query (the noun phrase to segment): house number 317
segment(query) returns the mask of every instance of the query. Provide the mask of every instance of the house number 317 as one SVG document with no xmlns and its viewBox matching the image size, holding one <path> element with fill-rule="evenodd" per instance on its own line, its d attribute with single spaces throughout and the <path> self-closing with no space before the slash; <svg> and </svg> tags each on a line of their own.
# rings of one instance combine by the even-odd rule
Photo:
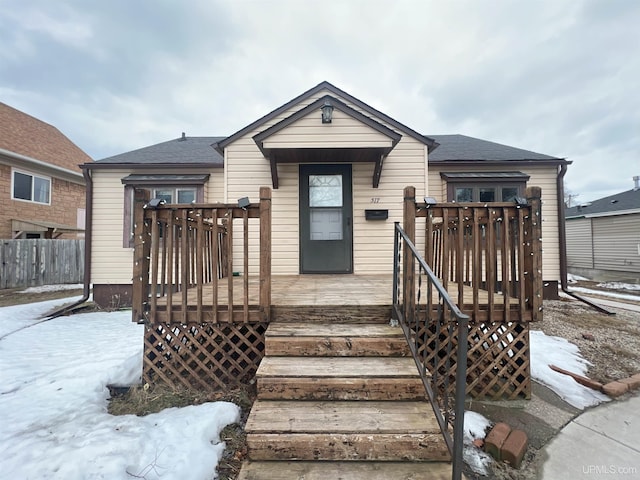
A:
<svg viewBox="0 0 640 480">
<path fill-rule="evenodd" d="M 380 198 L 378 197 L 372 197 L 371 199 L 371 203 L 376 204 L 380 202 Z"/>
</svg>

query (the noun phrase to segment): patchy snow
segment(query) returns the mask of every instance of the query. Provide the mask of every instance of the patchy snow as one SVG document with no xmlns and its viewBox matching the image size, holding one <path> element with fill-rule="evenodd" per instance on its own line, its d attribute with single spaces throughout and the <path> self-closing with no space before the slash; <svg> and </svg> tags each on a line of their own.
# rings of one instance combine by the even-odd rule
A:
<svg viewBox="0 0 640 480">
<path fill-rule="evenodd" d="M 586 376 L 587 370 L 590 363 L 580 355 L 578 347 L 563 338 L 554 336 L 547 336 L 541 331 L 531 330 L 530 335 L 531 367 L 531 374 L 532 378 L 549 387 L 563 399 L 576 408 L 583 409 L 609 400 L 608 396 L 580 384 L 568 376 L 552 370 L 549 366 L 551 364 L 580 375 Z"/>
<path fill-rule="evenodd" d="M 81 284 L 58 284 L 54 285 L 46 285 L 31 287 L 25 289 L 16 293 L 24 293 L 22 294 L 31 293 L 37 293 L 52 292 L 68 290 L 83 289 L 85 285 Z"/>
<path fill-rule="evenodd" d="M 579 281 L 589 281 L 589 279 L 585 277 L 579 275 L 571 274 L 567 274 L 567 279 L 568 283 L 575 283 Z"/>
<path fill-rule="evenodd" d="M 596 286 L 609 289 L 620 290 L 636 291 L 640 291 L 640 284 L 633 284 L 618 282 L 607 282 L 603 283 L 600 283 Z"/>
<path fill-rule="evenodd" d="M 3 478 L 40 478 L 74 480 L 89 479 L 183 479 L 208 480 L 214 476 L 215 468 L 225 447 L 218 435 L 224 426 L 239 421 L 239 408 L 231 403 L 221 402 L 171 409 L 143 417 L 130 415 L 114 416 L 107 414 L 108 384 L 127 385 L 139 382 L 142 368 L 142 344 L 143 326 L 132 323 L 130 312 L 97 312 L 37 322 L 39 318 L 56 306 L 74 299 L 64 299 L 27 305 L 0 308 L 0 323 L 4 336 L 0 341 L 0 425 L 1 470 Z"/>
<path fill-rule="evenodd" d="M 42 321 L 43 316 L 52 311 L 63 306 L 80 300 L 83 296 L 77 296 L 66 298 L 28 304 L 11 306 L 0 308 L 0 340 L 6 336 L 12 333 Z"/>
<path fill-rule="evenodd" d="M 493 462 L 493 458 L 482 450 L 471 443 L 476 439 L 484 439 L 488 429 L 492 424 L 489 420 L 479 413 L 470 411 L 465 411 L 464 420 L 464 434 L 463 441 L 464 445 L 463 454 L 464 460 L 467 464 L 475 473 L 486 476 L 490 474 L 490 466 Z"/>
<path fill-rule="evenodd" d="M 640 296 L 638 295 L 617 293 L 603 290 L 595 290 L 582 287 L 571 286 L 571 292 L 584 293 L 592 295 L 596 295 L 624 300 L 636 301 L 640 301 Z"/>
</svg>

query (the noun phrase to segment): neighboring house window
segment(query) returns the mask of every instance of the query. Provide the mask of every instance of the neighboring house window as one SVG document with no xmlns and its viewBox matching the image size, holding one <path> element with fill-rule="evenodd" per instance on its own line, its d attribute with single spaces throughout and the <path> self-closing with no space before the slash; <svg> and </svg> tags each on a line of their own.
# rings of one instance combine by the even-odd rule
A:
<svg viewBox="0 0 640 480">
<path fill-rule="evenodd" d="M 28 201 L 48 205 L 50 204 L 51 184 L 51 179 L 47 177 L 37 175 L 22 171 L 13 170 L 12 181 L 12 198 L 17 200 Z"/>
<path fill-rule="evenodd" d="M 194 202 L 204 203 L 204 184 L 209 178 L 209 174 L 181 175 L 151 175 L 133 174 L 121 180 L 125 186 L 123 240 L 123 248 L 133 248 L 134 226 L 134 216 L 133 212 L 134 194 L 134 189 L 144 189 L 150 191 L 150 197 L 163 199 L 167 204 L 188 204 Z"/>
<path fill-rule="evenodd" d="M 487 172 L 475 173 L 471 172 L 457 173 L 448 173 L 442 172 L 441 177 L 447 181 L 447 201 L 460 202 L 509 202 L 514 201 L 516 197 L 523 195 L 529 175 L 519 172 Z"/>
</svg>

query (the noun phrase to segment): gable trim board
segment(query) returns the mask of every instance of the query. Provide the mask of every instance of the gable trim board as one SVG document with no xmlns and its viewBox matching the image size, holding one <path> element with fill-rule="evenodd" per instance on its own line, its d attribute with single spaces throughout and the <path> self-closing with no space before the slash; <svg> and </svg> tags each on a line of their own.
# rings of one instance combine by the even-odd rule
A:
<svg viewBox="0 0 640 480">
<path fill-rule="evenodd" d="M 389 256 L 393 246 L 393 223 L 402 220 L 402 189 L 409 185 L 415 186 L 419 197 L 428 195 L 446 201 L 447 173 L 453 178 L 461 172 L 480 172 L 477 178 L 486 178 L 486 171 L 515 177 L 532 185 L 543 184 L 543 215 L 547 216 L 545 255 L 545 281 L 556 286 L 560 280 L 558 219 L 557 182 L 569 161 L 464 136 L 455 136 L 457 142 L 472 145 L 482 141 L 487 153 L 505 147 L 510 154 L 517 151 L 523 158 L 505 160 L 506 153 L 497 160 L 429 160 L 440 144 L 432 138 L 420 134 L 331 85 L 323 82 L 228 137 L 201 137 L 200 141 L 212 139 L 210 148 L 216 150 L 217 160 L 210 162 L 171 161 L 169 156 L 155 163 L 149 153 L 154 145 L 84 166 L 94 185 L 95 215 L 93 242 L 95 247 L 93 283 L 107 285 L 114 289 L 130 282 L 131 273 L 124 265 L 132 262 L 132 250 L 122 248 L 122 225 L 123 179 L 133 179 L 162 174 L 170 175 L 210 174 L 204 185 L 204 203 L 228 203 L 242 197 L 257 198 L 260 186 L 272 184 L 272 254 L 274 275 L 300 274 L 300 164 L 326 165 L 348 164 L 352 167 L 351 188 L 353 238 L 353 274 L 387 274 L 392 271 Z M 320 106 L 330 101 L 334 108 L 334 121 L 329 124 L 322 124 Z M 386 210 L 389 217 L 383 221 L 371 221 L 366 218 L 366 209 Z M 351 140 L 356 147 L 348 147 L 339 136 L 357 132 Z M 165 143 L 173 147 L 188 146 L 177 139 Z M 250 273 L 258 270 L 257 259 L 250 260 Z M 114 244 L 114 230 L 120 231 L 119 244 Z M 424 248 L 424 238 L 418 238 L 418 248 Z M 135 161 L 141 152 L 146 155 L 140 162 Z M 112 209 L 103 207 L 110 200 Z M 109 258 L 107 263 L 100 257 Z"/>
<path fill-rule="evenodd" d="M 373 188 L 378 188 L 384 159 L 399 142 L 402 135 L 357 111 L 330 95 L 325 95 L 263 131 L 253 136 L 254 141 L 264 156 L 270 163 L 273 189 L 279 189 L 277 164 L 285 162 L 294 163 L 326 163 L 325 159 L 329 156 L 331 161 L 336 162 L 336 157 L 342 157 L 336 163 L 355 162 L 375 162 L 372 182 Z M 334 122 L 322 123 L 326 126 L 321 134 L 317 134 L 302 144 L 293 134 L 287 141 L 275 140 L 278 135 L 282 136 L 286 129 L 300 120 L 309 117 L 318 120 L 311 114 L 319 112 L 326 104 L 380 135 L 373 141 L 367 138 L 358 142 L 339 140 L 344 138 L 351 140 L 348 134 L 337 137 Z"/>
<path fill-rule="evenodd" d="M 225 148 L 239 138 L 254 130 L 280 115 L 284 112 L 297 105 L 303 101 L 316 95 L 321 91 L 326 90 L 354 105 L 373 116 L 390 125 L 407 135 L 428 146 L 430 151 L 439 145 L 432 139 L 421 134 L 363 102 L 345 92 L 328 82 L 324 81 L 250 124 L 218 143 L 217 150 L 222 153 Z"/>
</svg>

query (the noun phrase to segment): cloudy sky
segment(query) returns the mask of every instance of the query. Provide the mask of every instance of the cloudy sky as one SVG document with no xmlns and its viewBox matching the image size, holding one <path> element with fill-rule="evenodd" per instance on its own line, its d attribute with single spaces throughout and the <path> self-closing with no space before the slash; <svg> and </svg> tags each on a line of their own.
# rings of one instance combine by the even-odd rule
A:
<svg viewBox="0 0 640 480">
<path fill-rule="evenodd" d="M 633 175 L 640 175 L 640 0 L 445 1 L 437 0 L 55 0 L 0 0 L 0 100 L 56 126 L 95 159 L 178 137 L 184 131 L 193 136 L 229 135 L 322 81 L 328 81 L 423 134 L 461 133 L 573 160 L 567 178 L 567 188 L 582 202 L 631 189 Z"/>
</svg>

